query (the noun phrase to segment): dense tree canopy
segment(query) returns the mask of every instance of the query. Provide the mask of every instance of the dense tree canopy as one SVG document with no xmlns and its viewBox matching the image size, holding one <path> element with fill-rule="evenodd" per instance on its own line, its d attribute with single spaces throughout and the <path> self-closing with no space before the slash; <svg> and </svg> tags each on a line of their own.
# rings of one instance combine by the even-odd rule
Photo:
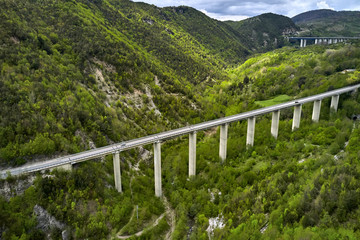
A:
<svg viewBox="0 0 360 240">
<path fill-rule="evenodd" d="M 0 0 L 0 93 L 0 162 L 2 167 L 19 165 L 29 162 L 77 152 L 203 121 L 234 114 L 358 83 L 360 74 L 360 46 L 358 41 L 325 46 L 312 46 L 302 49 L 287 47 L 250 57 L 244 62 L 245 57 L 252 52 L 249 41 L 240 41 L 243 35 L 227 24 L 213 20 L 191 8 L 184 7 L 160 9 L 146 4 L 127 1 L 10 1 Z M 63 230 L 67 230 L 72 239 L 101 239 L 134 234 L 144 229 L 142 236 L 133 239 L 163 239 L 170 231 L 173 239 L 342 239 L 358 239 L 360 235 L 359 212 L 360 170 L 358 166 L 360 129 L 358 121 L 353 121 L 353 114 L 360 114 L 360 95 L 356 93 L 341 94 L 338 112 L 329 111 L 330 99 L 323 99 L 319 124 L 311 122 L 312 104 L 304 104 L 300 128 L 292 133 L 292 109 L 281 111 L 279 138 L 275 141 L 270 134 L 270 114 L 256 118 L 255 147 L 245 147 L 247 121 L 232 123 L 229 128 L 227 161 L 222 164 L 218 156 L 220 130 L 214 129 L 197 133 L 197 172 L 195 177 L 188 178 L 188 141 L 186 136 L 162 143 L 162 174 L 164 198 L 154 197 L 154 177 L 151 145 L 121 153 L 121 165 L 123 194 L 117 193 L 114 187 L 112 156 L 79 164 L 71 171 L 56 170 L 30 176 L 10 177 L 0 181 L 0 188 L 4 193 L 0 198 L 0 231 L 2 239 L 60 239 Z M 53 228 L 45 232 L 39 228 L 34 208 L 37 204 L 66 226 L 62 229 Z M 17 186 L 26 186 L 24 194 L 19 194 Z M 277 23 L 278 16 L 265 15 L 271 20 Z M 222 227 L 212 227 L 214 221 Z M 172 210 L 175 221 L 171 221 Z"/>
</svg>

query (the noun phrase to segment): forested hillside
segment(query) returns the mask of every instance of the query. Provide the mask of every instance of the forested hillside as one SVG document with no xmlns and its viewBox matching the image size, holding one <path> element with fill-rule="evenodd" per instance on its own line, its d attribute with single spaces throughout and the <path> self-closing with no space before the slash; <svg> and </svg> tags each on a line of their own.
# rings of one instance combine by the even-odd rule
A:
<svg viewBox="0 0 360 240">
<path fill-rule="evenodd" d="M 291 36 L 295 34 L 300 28 L 294 24 L 294 23 L 290 18 L 280 15 L 270 13 L 266 13 L 261 15 L 236 22 L 232 21 L 225 22 L 238 32 L 242 33 L 250 43 L 248 48 L 256 50 L 267 51 L 284 46 L 285 44 L 284 36 Z"/>
<path fill-rule="evenodd" d="M 164 8 L 128 1 L 16 1 L 0 0 L 0 92 L 0 158 L 2 168 L 81 151 L 203 121 L 247 111 L 279 102 L 314 94 L 360 82 L 360 42 L 352 42 L 329 45 L 316 45 L 301 49 L 286 47 L 262 54 L 248 55 L 265 50 L 259 41 L 251 43 L 244 40 L 250 32 L 211 19 L 189 7 Z M 197 134 L 197 168 L 195 177 L 188 178 L 188 136 L 162 142 L 162 181 L 164 196 L 160 198 L 155 197 L 152 145 L 120 153 L 123 194 L 114 189 L 112 156 L 77 164 L 72 171 L 57 170 L 0 180 L 0 239 L 115 239 L 119 236 L 130 236 L 134 239 L 360 239 L 359 198 L 360 187 L 359 150 L 360 127 L 358 121 L 352 121 L 353 114 L 360 114 L 360 94 L 354 93 L 341 95 L 338 113 L 329 110 L 330 99 L 323 99 L 319 124 L 311 122 L 312 104 L 304 104 L 300 129 L 291 132 L 292 109 L 281 111 L 279 139 L 272 139 L 270 132 L 270 115 L 256 118 L 255 147 L 245 148 L 246 120 L 229 125 L 228 154 L 226 162 L 222 164 L 218 156 L 219 142 L 219 129 L 211 129 Z M 281 17 L 267 14 L 257 19 L 270 18 L 276 23 Z M 276 24 L 264 27 L 274 29 Z M 279 39 L 274 35 L 268 39 Z"/>
<path fill-rule="evenodd" d="M 331 36 L 338 37 L 336 36 L 360 37 L 360 11 L 336 11 L 325 9 L 321 10 L 315 10 L 303 13 L 293 17 L 292 20 L 302 29 L 300 35 L 305 36 Z"/>
<path fill-rule="evenodd" d="M 98 147 L 132 137 L 158 132 L 200 119 L 209 119 L 201 113 L 204 108 L 195 96 L 200 88 L 228 78 L 222 70 L 227 65 L 242 61 L 252 52 L 263 48 L 226 24 L 212 19 L 200 12 L 188 7 L 168 8 L 161 9 L 151 5 L 124 0 L 120 1 L 9 1 L 1 0 L 1 48 L 0 55 L 2 99 L 0 105 L 2 116 L 0 131 L 0 163 L 6 165 L 22 164 L 31 159 L 54 154 L 74 153 L 94 146 Z"/>
<path fill-rule="evenodd" d="M 192 36 L 177 26 L 151 14 L 151 12 L 160 10 L 152 6 L 137 4 L 127 1 L 98 1 L 93 3 L 88 1 L 1 1 L 2 10 L 0 14 L 1 36 L 0 64 L 1 68 L 1 94 L 0 158 L 2 164 L 20 164 L 35 156 L 54 154 L 73 153 L 94 146 L 98 147 L 110 143 L 175 127 L 180 123 L 184 123 L 199 115 L 199 103 L 194 102 L 192 88 L 196 85 L 226 78 L 219 70 L 225 64 L 222 59 L 215 57 Z"/>
</svg>

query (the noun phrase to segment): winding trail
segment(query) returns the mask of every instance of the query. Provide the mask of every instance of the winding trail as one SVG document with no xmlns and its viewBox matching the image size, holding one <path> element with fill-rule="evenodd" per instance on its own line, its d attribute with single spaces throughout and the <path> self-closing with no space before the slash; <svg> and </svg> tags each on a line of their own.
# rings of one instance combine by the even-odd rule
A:
<svg viewBox="0 0 360 240">
<path fill-rule="evenodd" d="M 171 240 L 171 237 L 173 233 L 175 230 L 176 223 L 175 212 L 171 207 L 166 197 L 164 195 L 163 197 L 163 202 L 165 206 L 168 223 L 170 225 L 170 229 L 169 230 L 166 234 L 165 240 Z"/>
<path fill-rule="evenodd" d="M 133 236 L 141 236 L 144 231 L 151 228 L 156 227 L 154 226 L 158 225 L 159 221 L 165 216 L 165 213 L 164 213 L 158 217 L 150 227 L 146 227 L 146 228 L 134 234 L 130 235 L 123 236 L 117 235 L 117 238 L 120 239 L 127 239 Z"/>
<path fill-rule="evenodd" d="M 167 221 L 170 226 L 170 228 L 166 235 L 165 239 L 167 240 L 171 240 L 172 235 L 175 229 L 176 222 L 175 213 L 175 212 L 171 207 L 166 197 L 164 196 L 162 197 L 165 208 L 165 213 L 161 214 L 154 222 L 154 223 L 140 231 L 134 234 L 130 235 L 119 235 L 118 233 L 117 238 L 120 239 L 127 239 L 134 236 L 138 236 L 137 237 L 142 235 L 144 231 L 148 230 L 158 225 L 161 219 L 163 219 L 165 215 L 167 217 Z M 133 209 L 132 215 L 129 221 L 130 222 L 134 216 L 135 209 L 134 211 Z M 120 233 L 126 226 L 126 225 L 118 232 Z"/>
</svg>

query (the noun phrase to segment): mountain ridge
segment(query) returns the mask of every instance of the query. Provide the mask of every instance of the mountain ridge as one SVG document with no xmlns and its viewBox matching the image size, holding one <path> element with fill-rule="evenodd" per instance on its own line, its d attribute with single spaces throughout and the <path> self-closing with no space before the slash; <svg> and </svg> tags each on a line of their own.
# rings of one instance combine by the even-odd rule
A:
<svg viewBox="0 0 360 240">
<path fill-rule="evenodd" d="M 334 36 L 360 37 L 360 11 L 335 11 L 327 9 L 321 10 L 316 10 L 305 12 L 293 17 L 292 19 L 303 31 L 299 32 L 300 36 Z"/>
</svg>

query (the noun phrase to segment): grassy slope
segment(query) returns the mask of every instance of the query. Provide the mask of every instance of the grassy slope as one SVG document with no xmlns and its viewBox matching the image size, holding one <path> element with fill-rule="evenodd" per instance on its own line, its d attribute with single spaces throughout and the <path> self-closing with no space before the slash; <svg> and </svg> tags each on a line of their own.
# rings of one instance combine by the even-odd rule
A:
<svg viewBox="0 0 360 240">
<path fill-rule="evenodd" d="M 260 101 L 258 101 L 254 102 L 262 107 L 266 107 L 278 104 L 289 101 L 292 99 L 287 95 L 279 95 L 274 98 L 268 100 Z"/>
</svg>

